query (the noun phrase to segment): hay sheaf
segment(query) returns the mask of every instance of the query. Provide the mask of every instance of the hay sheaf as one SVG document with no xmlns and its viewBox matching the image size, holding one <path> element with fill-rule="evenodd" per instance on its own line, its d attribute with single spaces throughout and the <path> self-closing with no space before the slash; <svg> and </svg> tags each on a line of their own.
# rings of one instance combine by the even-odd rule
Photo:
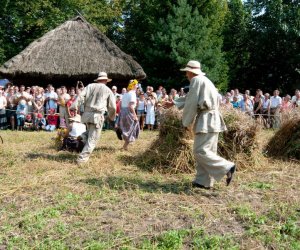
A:
<svg viewBox="0 0 300 250">
<path fill-rule="evenodd" d="M 182 112 L 177 110 L 176 108 L 171 108 L 163 111 L 160 130 L 158 138 L 157 138 L 146 152 L 139 158 L 138 163 L 149 170 L 153 170 L 165 173 L 190 173 L 194 171 L 195 162 L 192 149 L 193 145 L 193 137 L 190 131 L 186 131 L 182 124 Z"/>
<path fill-rule="evenodd" d="M 128 80 L 133 78 L 142 79 L 146 77 L 146 75 L 142 68 L 130 55 L 126 54 L 119 48 L 107 37 L 80 16 L 77 17 L 64 23 L 33 42 L 20 53 L 5 63 L 0 69 L 0 74 L 11 79 L 17 79 L 23 77 L 42 80 L 43 79 L 64 79 L 73 78 L 77 80 L 94 79 L 100 71 L 106 71 L 111 78 Z"/>
<path fill-rule="evenodd" d="M 267 144 L 266 149 L 268 155 L 273 157 L 284 158 L 295 159 L 300 160 L 300 107 L 289 114 L 289 117 L 284 117 L 286 118 L 279 129 Z"/>
<path fill-rule="evenodd" d="M 221 110 L 225 122 L 227 127 L 227 131 L 220 134 L 218 146 L 218 153 L 223 157 L 236 163 L 239 169 L 243 169 L 255 166 L 258 160 L 258 156 L 260 156 L 258 139 L 258 135 L 261 129 L 261 125 L 255 120 L 248 115 L 236 109 L 223 109 Z"/>
<path fill-rule="evenodd" d="M 172 109 L 164 111 L 159 136 L 154 142 L 149 150 L 147 150 L 139 160 L 145 167 L 165 173 L 190 173 L 194 171 L 195 167 L 195 160 L 193 154 L 193 136 L 191 129 L 187 130 L 182 126 L 182 112 L 172 107 Z M 251 117 L 239 111 L 231 109 L 230 111 L 222 110 L 228 130 L 226 133 L 220 133 L 220 136 L 218 148 L 218 153 L 225 158 L 235 162 L 241 170 L 242 169 L 254 165 L 256 160 L 254 151 L 258 149 L 257 137 L 260 127 Z"/>
</svg>

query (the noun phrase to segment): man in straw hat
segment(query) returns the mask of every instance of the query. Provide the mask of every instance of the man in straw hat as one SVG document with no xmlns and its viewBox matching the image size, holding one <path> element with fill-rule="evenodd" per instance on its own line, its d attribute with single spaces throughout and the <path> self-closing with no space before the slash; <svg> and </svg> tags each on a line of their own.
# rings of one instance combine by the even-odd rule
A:
<svg viewBox="0 0 300 250">
<path fill-rule="evenodd" d="M 166 103 L 164 107 L 169 107 L 175 104 L 179 109 L 183 109 L 183 127 L 189 127 L 195 120 L 194 129 L 195 134 L 194 141 L 194 154 L 196 162 L 196 177 L 192 184 L 195 187 L 209 189 L 213 186 L 214 181 L 218 181 L 226 175 L 226 184 L 229 185 L 231 181 L 236 168 L 234 163 L 228 161 L 217 155 L 218 133 L 225 131 L 226 127 L 222 117 L 219 111 L 218 92 L 214 85 L 205 75 L 201 70 L 201 64 L 197 61 L 189 61 L 185 68 L 180 70 L 186 72 L 186 76 L 190 82 L 188 94 L 184 97 L 180 97 L 175 101 Z"/>
<path fill-rule="evenodd" d="M 116 109 L 116 101 L 114 96 L 111 90 L 105 85 L 112 80 L 107 78 L 107 72 L 100 72 L 97 79 L 95 79 L 95 83 L 92 83 L 86 86 L 72 105 L 72 106 L 76 107 L 82 103 L 84 104 L 84 112 L 81 118 L 82 123 L 86 123 L 88 137 L 85 145 L 77 160 L 78 164 L 84 163 L 88 161 L 90 156 L 96 145 L 98 139 L 99 139 L 103 124 L 104 120 L 104 114 L 107 110 L 109 119 L 113 121 L 115 117 Z"/>
</svg>

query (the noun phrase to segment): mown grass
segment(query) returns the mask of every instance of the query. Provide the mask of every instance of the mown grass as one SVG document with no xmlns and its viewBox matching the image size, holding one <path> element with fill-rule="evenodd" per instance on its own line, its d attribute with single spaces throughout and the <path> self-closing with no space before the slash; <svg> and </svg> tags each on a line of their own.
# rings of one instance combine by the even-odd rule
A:
<svg viewBox="0 0 300 250">
<path fill-rule="evenodd" d="M 138 141 L 130 147 L 129 153 L 120 151 L 122 144 L 112 131 L 104 131 L 89 163 L 83 166 L 75 165 L 76 153 L 56 152 L 51 139 L 55 134 L 40 132 L 23 132 L 1 131 L 4 142 L 0 150 L 0 249 L 254 249 L 300 249 L 300 220 L 299 163 L 274 160 L 263 157 L 258 158 L 260 164 L 257 168 L 239 171 L 231 186 L 226 187 L 224 182 L 218 183 L 214 190 L 196 190 L 191 188 L 192 174 L 180 174 L 174 175 L 158 173 L 149 166 L 145 168 L 136 163 L 136 159 L 148 148 L 159 133 L 144 131 Z M 268 131 L 262 138 L 271 136 Z"/>
</svg>

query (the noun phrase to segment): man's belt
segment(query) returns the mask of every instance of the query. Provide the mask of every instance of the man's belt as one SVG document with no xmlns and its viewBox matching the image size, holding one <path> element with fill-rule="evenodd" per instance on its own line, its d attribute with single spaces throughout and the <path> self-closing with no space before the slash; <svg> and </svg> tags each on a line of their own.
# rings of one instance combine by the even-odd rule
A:
<svg viewBox="0 0 300 250">
<path fill-rule="evenodd" d="M 218 111 L 216 109 L 212 109 L 206 110 L 197 109 L 197 113 L 198 115 L 204 113 L 208 113 L 212 111 Z"/>
<path fill-rule="evenodd" d="M 85 106 L 84 112 L 88 112 L 92 113 L 103 114 L 105 113 L 105 110 L 99 110 L 94 108 L 86 107 Z"/>
</svg>

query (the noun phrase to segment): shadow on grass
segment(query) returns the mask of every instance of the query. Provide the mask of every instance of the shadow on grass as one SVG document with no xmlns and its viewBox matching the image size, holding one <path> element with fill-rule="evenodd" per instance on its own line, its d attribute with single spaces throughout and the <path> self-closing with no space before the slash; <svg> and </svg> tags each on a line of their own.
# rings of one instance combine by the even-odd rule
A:
<svg viewBox="0 0 300 250">
<path fill-rule="evenodd" d="M 102 179 L 92 178 L 82 180 L 83 183 L 101 188 L 108 187 L 113 190 L 136 190 L 138 189 L 148 193 L 166 193 L 181 194 L 183 193 L 187 195 L 193 195 L 195 190 L 191 187 L 191 183 L 187 182 L 160 182 L 153 180 L 144 180 L 137 178 L 132 178 L 113 176 Z M 197 189 L 197 192 L 201 192 L 203 196 L 215 196 L 213 193 L 206 190 L 202 190 Z"/>
<path fill-rule="evenodd" d="M 36 159 L 40 158 L 53 161 L 64 162 L 73 163 L 77 158 L 77 154 L 73 154 L 69 152 L 62 152 L 60 153 L 55 154 L 37 153 L 28 153 L 26 156 L 31 159 Z"/>
<path fill-rule="evenodd" d="M 92 178 L 84 180 L 82 181 L 90 185 L 96 186 L 100 188 L 107 186 L 111 189 L 116 190 L 130 190 L 140 189 L 146 192 L 152 193 L 156 192 L 171 193 L 179 194 L 180 193 L 186 193 L 190 191 L 191 184 L 187 183 L 181 183 L 177 182 L 169 183 L 164 183 L 158 182 L 154 180 L 144 180 L 137 178 L 130 178 L 111 176 L 104 179 L 100 179 Z"/>
<path fill-rule="evenodd" d="M 152 153 L 150 150 L 147 150 L 147 151 L 140 155 L 119 155 L 118 158 L 125 166 L 128 165 L 133 165 L 144 171 L 152 172 L 158 169 L 154 166 L 157 166 L 157 162 L 153 161 L 151 157 L 147 157 Z"/>
<path fill-rule="evenodd" d="M 110 152 L 115 153 L 117 150 L 118 152 L 118 149 L 114 147 L 110 146 L 100 146 L 102 147 L 97 147 L 93 150 L 97 152 L 98 151 Z"/>
</svg>

